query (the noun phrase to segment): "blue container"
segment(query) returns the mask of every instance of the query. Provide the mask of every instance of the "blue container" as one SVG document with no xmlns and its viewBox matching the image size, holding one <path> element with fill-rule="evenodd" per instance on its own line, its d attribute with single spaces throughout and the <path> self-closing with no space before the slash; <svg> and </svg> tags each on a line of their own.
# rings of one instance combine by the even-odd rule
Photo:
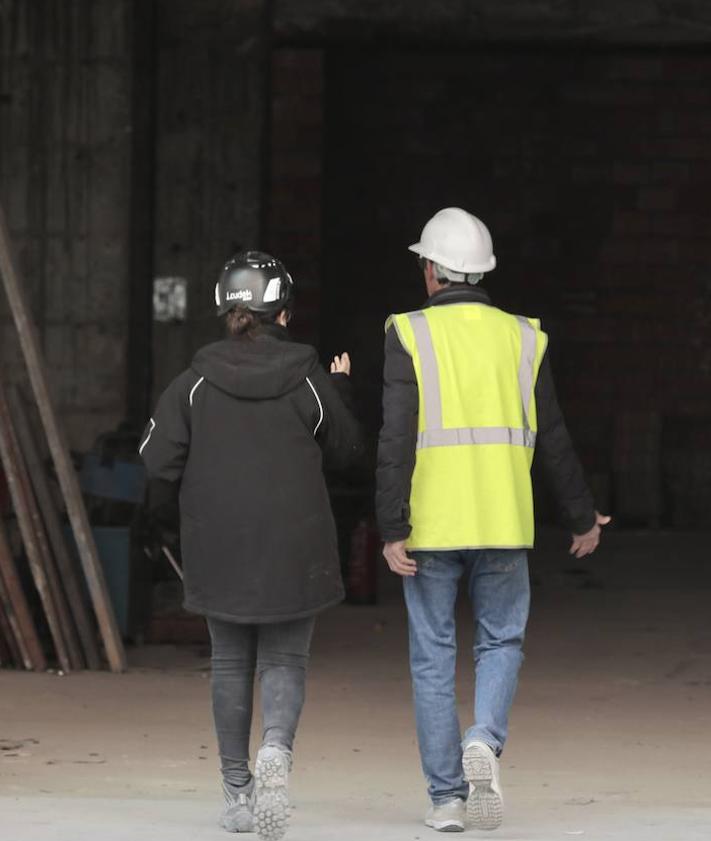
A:
<svg viewBox="0 0 711 841">
<path fill-rule="evenodd" d="M 131 605 L 131 552 L 130 527 L 94 526 L 92 530 L 105 576 L 107 585 L 121 635 L 125 638 L 130 635 L 131 619 L 130 611 Z"/>
<path fill-rule="evenodd" d="M 132 633 L 131 592 L 131 544 L 129 527 L 93 526 L 92 532 L 106 581 L 110 599 L 116 616 L 116 620 L 122 637 L 127 639 Z M 67 523 L 64 527 L 68 545 L 78 561 L 78 552 L 71 527 Z"/>
<path fill-rule="evenodd" d="M 82 465 L 79 477 L 83 493 L 105 499 L 128 502 L 141 505 L 144 498 L 147 479 L 144 464 L 117 460 L 105 465 L 98 454 L 94 452 L 90 452 L 82 457 Z"/>
</svg>

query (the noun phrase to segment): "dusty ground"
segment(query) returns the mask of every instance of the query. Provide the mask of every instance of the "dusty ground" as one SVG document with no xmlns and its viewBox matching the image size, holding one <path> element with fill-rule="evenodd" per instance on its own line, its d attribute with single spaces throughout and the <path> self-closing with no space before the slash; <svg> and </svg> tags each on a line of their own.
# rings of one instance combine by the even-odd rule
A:
<svg viewBox="0 0 711 841">
<path fill-rule="evenodd" d="M 711 830 L 711 578 L 705 536 L 672 537 L 617 534 L 592 563 L 571 562 L 549 537 L 533 562 L 534 602 L 526 663 L 515 708 L 510 744 L 502 763 L 507 812 L 504 827 L 490 837 L 505 841 L 548 841 L 575 837 L 632 841 L 709 841 Z M 219 806 L 215 752 L 208 702 L 207 652 L 155 647 L 132 652 L 132 672 L 123 676 L 90 673 L 64 677 L 4 672 L 0 676 L 0 838 L 13 841 L 209 841 L 227 837 L 214 825 Z M 407 671 L 404 615 L 397 590 L 389 587 L 377 608 L 340 607 L 323 618 L 316 639 L 307 706 L 300 735 L 293 784 L 293 841 L 357 840 L 410 841 L 437 837 L 420 822 L 426 803 L 415 742 Z M 462 622 L 460 699 L 463 723 L 469 719 L 471 672 L 469 660 L 470 623 Z"/>
</svg>

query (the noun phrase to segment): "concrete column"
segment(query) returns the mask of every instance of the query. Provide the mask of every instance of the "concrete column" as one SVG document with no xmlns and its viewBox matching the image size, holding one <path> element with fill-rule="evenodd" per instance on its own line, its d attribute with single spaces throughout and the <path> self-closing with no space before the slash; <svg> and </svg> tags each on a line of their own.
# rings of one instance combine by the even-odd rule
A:
<svg viewBox="0 0 711 841">
<path fill-rule="evenodd" d="M 289 327 L 296 339 L 318 345 L 321 303 L 321 237 L 324 139 L 323 124 L 323 51 L 319 49 L 275 50 L 272 57 L 271 150 L 267 229 L 265 238 L 266 250 L 278 256 L 286 265 L 296 283 L 296 316 Z M 324 349 L 330 353 L 338 352 L 337 347 Z"/>
<path fill-rule="evenodd" d="M 220 336 L 221 327 L 214 314 L 214 285 L 223 261 L 239 248 L 259 248 L 263 214 L 262 196 L 265 177 L 269 74 L 268 62 L 270 9 L 267 0 L 158 0 L 157 32 L 158 58 L 154 263 L 156 276 L 181 276 L 188 280 L 188 320 L 181 324 L 153 324 L 154 400 L 176 374 L 187 367 L 197 347 Z"/>
<path fill-rule="evenodd" d="M 28 297 L 42 336 L 55 398 L 73 447 L 87 447 L 98 433 L 114 426 L 124 416 L 126 393 L 126 349 L 131 143 L 131 62 L 132 0 L 6 0 L 0 4 L 0 193 L 28 286 Z M 24 368 L 4 296 L 0 295 L 1 350 L 4 375 L 16 381 L 24 380 Z"/>
</svg>

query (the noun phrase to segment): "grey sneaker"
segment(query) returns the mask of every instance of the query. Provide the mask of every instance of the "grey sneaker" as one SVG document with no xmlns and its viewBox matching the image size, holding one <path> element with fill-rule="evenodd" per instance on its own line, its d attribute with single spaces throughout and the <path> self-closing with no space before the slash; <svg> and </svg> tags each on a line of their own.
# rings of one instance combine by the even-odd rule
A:
<svg viewBox="0 0 711 841">
<path fill-rule="evenodd" d="M 265 745 L 258 751 L 255 767 L 255 800 L 254 811 L 255 827 L 260 839 L 264 841 L 277 841 L 282 838 L 286 831 L 289 817 L 288 785 L 288 776 L 292 763 L 292 753 L 281 746 Z"/>
<path fill-rule="evenodd" d="M 425 820 L 425 825 L 438 831 L 443 832 L 462 832 L 464 829 L 465 815 L 466 809 L 464 801 L 458 797 L 441 804 L 434 804 L 429 807 Z"/>
<path fill-rule="evenodd" d="M 503 818 L 503 799 L 499 779 L 499 762 L 493 750 L 485 742 L 475 741 L 467 745 L 463 754 L 463 765 L 464 775 L 470 786 L 470 791 L 467 803 L 467 816 L 475 829 L 492 830 L 499 827 Z"/>
<path fill-rule="evenodd" d="M 248 785 L 236 790 L 223 782 L 223 790 L 225 801 L 225 807 L 218 824 L 228 832 L 237 833 L 247 833 L 254 832 L 254 819 L 253 815 L 254 795 L 254 782 Z"/>
</svg>

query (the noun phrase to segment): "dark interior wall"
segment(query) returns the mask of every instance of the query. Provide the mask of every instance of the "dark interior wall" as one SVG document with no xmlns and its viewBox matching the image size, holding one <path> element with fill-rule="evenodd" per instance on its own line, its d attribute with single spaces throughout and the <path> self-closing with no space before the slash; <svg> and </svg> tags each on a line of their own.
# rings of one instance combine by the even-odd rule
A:
<svg viewBox="0 0 711 841">
<path fill-rule="evenodd" d="M 219 335 L 211 289 L 224 256 L 241 246 L 261 244 L 282 254 L 302 286 L 297 332 L 331 352 L 351 349 L 372 429 L 377 428 L 383 319 L 387 312 L 419 304 L 419 277 L 405 248 L 437 206 L 460 202 L 485 216 L 495 234 L 501 267 L 492 278 L 492 291 L 503 305 L 543 316 L 550 333 L 560 389 L 583 455 L 604 497 L 644 521 L 702 522 L 711 494 L 709 401 L 711 305 L 709 287 L 709 59 L 701 55 L 633 51 L 629 44 L 709 42 L 709 5 L 684 2 L 531 3 L 524 0 L 419 0 L 415 2 L 252 0 L 1 0 L 0 5 L 0 196 L 8 214 L 46 351 L 55 393 L 73 445 L 82 448 L 129 412 L 140 417 L 154 359 L 153 398 L 189 361 L 195 348 Z M 184 325 L 150 325 L 149 306 L 152 274 L 184 276 L 189 284 L 188 320 Z M 1 295 L 2 360 L 9 377 L 22 377 L 23 368 Z M 625 43 L 616 53 L 587 53 L 581 44 Z M 279 41 L 292 45 L 270 57 L 270 15 Z M 577 52 L 551 52 L 551 44 L 578 42 Z M 387 46 L 389 54 L 369 51 L 371 40 Z M 434 44 L 450 46 L 452 55 L 432 54 Z M 492 53 L 490 44 L 505 38 L 508 46 Z M 321 274 L 325 305 L 319 320 Z"/>
<path fill-rule="evenodd" d="M 324 142 L 323 125 L 323 51 L 319 49 L 276 49 L 272 55 L 269 184 L 266 198 L 267 210 L 263 247 L 281 258 L 297 283 L 297 311 L 291 329 L 298 339 L 318 345 L 321 318 L 320 299 L 322 268 L 322 207 Z"/>
<path fill-rule="evenodd" d="M 0 5 L 0 194 L 27 285 L 27 296 L 42 337 L 53 392 L 73 446 L 87 447 L 98 433 L 114 426 L 125 413 L 130 241 L 130 194 L 132 103 L 132 3 L 127 0 L 36 0 L 4 0 Z M 24 369 L 4 295 L 0 294 L 3 376 L 23 381 Z"/>
<path fill-rule="evenodd" d="M 551 337 L 551 353 L 564 407 L 584 460 L 603 501 L 629 520 L 703 525 L 711 498 L 711 291 L 710 263 L 711 185 L 711 58 L 702 55 L 637 52 L 524 52 L 517 50 L 460 53 L 339 51 L 329 51 L 326 66 L 326 150 L 324 226 L 324 342 L 339 341 L 354 352 L 372 428 L 376 428 L 383 325 L 387 313 L 415 307 L 422 301 L 421 279 L 406 246 L 417 239 L 427 217 L 445 205 L 462 205 L 484 218 L 492 230 L 500 265 L 486 284 L 498 304 L 511 310 L 541 317 Z"/>
<path fill-rule="evenodd" d="M 29 288 L 28 295 L 43 341 L 57 402 L 73 447 L 84 448 L 127 415 L 141 425 L 156 395 L 190 360 L 195 348 L 221 334 L 213 306 L 213 286 L 222 261 L 237 248 L 258 245 L 263 225 L 268 87 L 268 2 L 257 1 L 69 0 L 10 0 L 0 3 L 0 191 Z M 151 324 L 150 301 L 153 274 L 188 278 L 188 320 L 183 324 Z M 2 359 L 12 377 L 23 378 L 24 372 L 4 299 L 1 295 Z"/>
<path fill-rule="evenodd" d="M 650 44 L 708 44 L 711 25 L 711 6 L 703 0 L 595 0 L 591 2 L 562 2 L 558 0 L 387 0 L 274 0 L 275 29 L 279 38 L 292 44 L 322 42 L 366 45 L 374 43 L 395 45 L 415 42 L 435 44 L 485 44 L 495 42 L 521 43 Z"/>
<path fill-rule="evenodd" d="M 268 104 L 268 4 L 262 0 L 235 3 L 228 0 L 158 0 L 156 21 L 157 55 L 155 164 L 155 212 L 154 269 L 156 276 L 180 276 L 188 280 L 188 318 L 183 324 L 153 324 L 153 399 L 188 365 L 196 348 L 221 336 L 221 326 L 215 316 L 213 289 L 222 264 L 236 249 L 256 247 L 260 242 L 264 210 L 262 200 L 268 150 L 266 135 Z"/>
</svg>

